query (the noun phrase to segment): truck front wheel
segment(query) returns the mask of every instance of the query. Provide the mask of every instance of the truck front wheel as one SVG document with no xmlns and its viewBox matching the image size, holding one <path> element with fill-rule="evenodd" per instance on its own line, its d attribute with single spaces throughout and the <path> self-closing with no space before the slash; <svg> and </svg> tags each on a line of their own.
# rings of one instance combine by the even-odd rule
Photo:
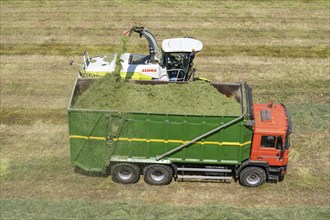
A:
<svg viewBox="0 0 330 220">
<path fill-rule="evenodd" d="M 133 164 L 125 163 L 119 163 L 111 166 L 111 170 L 112 180 L 117 183 L 130 184 L 132 184 L 137 183 L 140 177 L 140 168 L 137 166 Z"/>
<path fill-rule="evenodd" d="M 241 171 L 239 178 L 240 182 L 241 185 L 251 187 L 257 187 L 261 185 L 265 182 L 266 178 L 266 176 L 265 172 L 262 168 L 258 167 L 247 167 Z"/>
<path fill-rule="evenodd" d="M 150 165 L 144 168 L 144 181 L 149 184 L 152 185 L 166 185 L 170 183 L 172 181 L 173 171 L 170 167 L 163 165 Z"/>
</svg>

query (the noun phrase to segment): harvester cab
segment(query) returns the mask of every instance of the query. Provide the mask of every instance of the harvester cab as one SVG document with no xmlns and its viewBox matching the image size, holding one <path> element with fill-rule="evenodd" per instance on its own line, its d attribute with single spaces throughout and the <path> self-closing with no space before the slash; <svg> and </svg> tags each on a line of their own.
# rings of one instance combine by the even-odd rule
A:
<svg viewBox="0 0 330 220">
<path fill-rule="evenodd" d="M 162 65 L 167 71 L 168 76 L 170 81 L 188 81 L 194 77 L 195 70 L 193 68 L 193 61 L 197 52 L 201 50 L 203 46 L 201 42 L 192 38 L 175 38 L 173 39 L 167 39 L 162 42 Z"/>
<path fill-rule="evenodd" d="M 134 32 L 138 33 L 140 37 L 146 38 L 148 42 L 149 54 L 138 54 L 124 53 L 120 55 L 122 69 L 120 73 L 122 79 L 167 81 L 186 81 L 193 80 L 195 71 L 193 67 L 193 61 L 196 53 L 202 50 L 203 45 L 200 41 L 190 37 L 166 39 L 162 42 L 161 54 L 159 51 L 156 40 L 152 33 L 145 28 L 135 26 L 123 33 L 129 37 Z M 103 76 L 114 71 L 115 70 L 117 54 L 106 55 L 93 57 L 89 57 L 87 51 L 83 56 L 83 64 L 77 76 L 90 78 Z"/>
</svg>

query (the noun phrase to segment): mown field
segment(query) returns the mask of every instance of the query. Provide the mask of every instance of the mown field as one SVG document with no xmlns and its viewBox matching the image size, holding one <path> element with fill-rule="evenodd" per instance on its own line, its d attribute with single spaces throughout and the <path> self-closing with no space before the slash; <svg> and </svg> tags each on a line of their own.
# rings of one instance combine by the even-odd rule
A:
<svg viewBox="0 0 330 220">
<path fill-rule="evenodd" d="M 328 141 L 330 137 L 330 59 L 330 4 L 327 0 L 265 1 L 127 1 L 11 1 L 1 0 L 1 58 L 0 62 L 1 86 L 1 136 L 0 140 L 1 154 L 1 194 L 0 219 L 47 219 L 51 218 L 76 219 L 111 218 L 116 219 L 330 219 L 330 154 Z M 149 186 L 142 181 L 134 185 L 122 185 L 113 183 L 110 177 L 88 176 L 75 173 L 70 161 L 66 109 L 78 67 L 69 67 L 69 60 L 82 61 L 80 55 L 87 49 L 91 55 L 95 55 L 114 52 L 118 46 L 122 32 L 134 25 L 145 26 L 154 33 L 160 44 L 163 39 L 190 35 L 202 41 L 205 49 L 196 56 L 195 63 L 199 76 L 221 82 L 247 81 L 253 87 L 255 103 L 271 100 L 278 103 L 285 103 L 292 115 L 293 125 L 288 173 L 284 181 L 277 184 L 266 184 L 258 188 L 243 188 L 238 183 L 196 182 L 174 182 L 170 185 L 159 187 Z M 133 34 L 128 43 L 128 51 L 147 53 L 147 41 Z"/>
</svg>

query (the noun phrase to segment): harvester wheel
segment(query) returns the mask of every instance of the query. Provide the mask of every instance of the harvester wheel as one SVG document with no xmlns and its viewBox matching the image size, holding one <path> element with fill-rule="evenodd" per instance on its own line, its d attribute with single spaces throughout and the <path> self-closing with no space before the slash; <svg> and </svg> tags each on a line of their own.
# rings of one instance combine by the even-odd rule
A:
<svg viewBox="0 0 330 220">
<path fill-rule="evenodd" d="M 137 166 L 133 164 L 127 163 L 119 163 L 111 166 L 111 170 L 112 180 L 117 183 L 128 184 L 133 184 L 139 181 L 140 175 L 140 168 Z"/>
<path fill-rule="evenodd" d="M 259 167 L 247 167 L 241 171 L 239 179 L 241 185 L 251 187 L 257 187 L 261 185 L 265 182 L 266 178 L 265 170 Z"/>
<path fill-rule="evenodd" d="M 166 185 L 172 182 L 173 171 L 172 168 L 169 167 L 164 165 L 149 165 L 144 168 L 144 181 L 149 184 L 152 185 Z"/>
</svg>

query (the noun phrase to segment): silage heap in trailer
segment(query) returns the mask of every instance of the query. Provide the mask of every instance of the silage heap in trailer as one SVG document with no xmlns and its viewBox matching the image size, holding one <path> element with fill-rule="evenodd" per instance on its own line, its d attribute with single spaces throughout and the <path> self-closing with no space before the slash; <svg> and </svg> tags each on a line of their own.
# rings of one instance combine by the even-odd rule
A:
<svg viewBox="0 0 330 220">
<path fill-rule="evenodd" d="M 168 114 L 203 115 L 240 115 L 241 111 L 240 104 L 236 101 L 234 97 L 228 98 L 221 93 L 207 82 L 199 81 L 181 84 L 173 83 L 168 83 L 155 85 L 130 83 L 124 82 L 117 82 L 112 75 L 108 75 L 99 79 L 84 93 L 80 95 L 74 105 L 74 108 L 81 109 L 115 110 L 121 112 L 142 112 Z"/>
</svg>

